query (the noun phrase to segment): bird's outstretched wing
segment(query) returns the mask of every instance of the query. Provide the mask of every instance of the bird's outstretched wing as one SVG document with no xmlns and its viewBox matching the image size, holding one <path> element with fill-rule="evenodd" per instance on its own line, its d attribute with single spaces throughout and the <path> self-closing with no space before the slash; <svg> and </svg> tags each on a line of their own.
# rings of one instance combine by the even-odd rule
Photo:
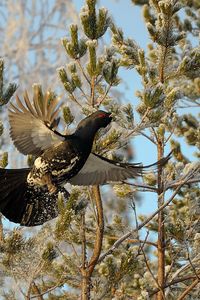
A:
<svg viewBox="0 0 200 300">
<path fill-rule="evenodd" d="M 41 99 L 35 95 L 33 98 L 33 105 L 30 101 L 27 92 L 24 95 L 24 105 L 19 98 L 20 97 L 16 97 L 16 106 L 12 104 L 10 105 L 9 114 L 10 130 L 10 134 L 14 144 L 19 151 L 23 154 L 32 154 L 37 156 L 42 154 L 45 150 L 54 145 L 58 144 L 64 140 L 64 136 L 54 131 L 54 127 L 58 125 L 59 119 L 56 119 L 59 111 L 60 106 L 57 99 L 50 100 L 49 93 L 46 93 L 41 102 Z"/>
<path fill-rule="evenodd" d="M 138 176 L 142 176 L 145 172 L 145 170 L 152 167 L 156 168 L 160 165 L 165 165 L 171 156 L 171 153 L 166 157 L 155 163 L 144 167 L 141 163 L 132 164 L 128 163 L 122 163 L 110 160 L 97 154 L 91 153 L 85 164 L 78 174 L 70 179 L 69 182 L 74 185 L 86 186 L 91 185 L 98 185 L 103 184 L 109 182 L 119 182 L 125 180 L 129 178 L 133 178 Z"/>
</svg>

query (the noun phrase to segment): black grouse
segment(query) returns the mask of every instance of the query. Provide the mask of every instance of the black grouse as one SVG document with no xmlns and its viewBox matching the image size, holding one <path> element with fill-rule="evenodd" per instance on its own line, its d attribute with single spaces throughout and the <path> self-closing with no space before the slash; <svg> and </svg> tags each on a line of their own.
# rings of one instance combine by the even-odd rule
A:
<svg viewBox="0 0 200 300">
<path fill-rule="evenodd" d="M 70 135 L 62 135 L 56 130 L 59 122 L 58 114 L 60 107 L 57 99 L 51 101 L 47 92 L 42 102 L 38 97 L 33 97 L 33 103 L 32 105 L 26 92 L 24 98 L 24 105 L 17 96 L 15 106 L 11 103 L 9 111 L 10 133 L 11 137 L 16 148 L 24 155 L 33 154 L 36 158 L 32 168 L 14 169 L 0 169 L 0 210 L 4 216 L 13 222 L 26 226 L 31 226 L 40 225 L 49 220 L 55 218 L 58 214 L 57 200 L 59 192 L 63 193 L 66 200 L 70 195 L 63 186 L 68 182 L 74 185 L 86 186 L 103 184 L 109 181 L 118 182 L 130 178 L 142 175 L 143 169 L 160 164 L 165 164 L 169 158 L 169 156 L 156 163 L 146 167 L 139 164 L 135 164 L 121 163 L 113 161 L 91 152 L 95 135 L 99 129 L 105 127 L 111 122 L 112 118 L 110 113 L 100 110 L 95 112 L 81 121 L 78 125 L 74 133 Z"/>
</svg>

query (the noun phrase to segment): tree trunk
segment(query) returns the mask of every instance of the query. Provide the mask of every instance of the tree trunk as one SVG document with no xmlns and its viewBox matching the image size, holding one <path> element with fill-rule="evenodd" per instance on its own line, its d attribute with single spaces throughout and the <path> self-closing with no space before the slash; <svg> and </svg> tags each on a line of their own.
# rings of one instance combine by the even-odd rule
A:
<svg viewBox="0 0 200 300">
<path fill-rule="evenodd" d="M 160 290 L 157 295 L 157 300 L 165 300 L 164 293 L 165 275 L 165 237 L 164 216 L 164 212 L 165 211 L 161 210 L 158 215 L 158 271 L 157 275 L 158 279 L 158 285 L 159 283 Z M 158 169 L 158 208 L 160 208 L 164 203 L 163 183 L 162 170 L 162 166 L 159 166 Z M 158 145 L 158 160 L 162 158 L 164 150 L 162 141 L 159 140 Z"/>
</svg>

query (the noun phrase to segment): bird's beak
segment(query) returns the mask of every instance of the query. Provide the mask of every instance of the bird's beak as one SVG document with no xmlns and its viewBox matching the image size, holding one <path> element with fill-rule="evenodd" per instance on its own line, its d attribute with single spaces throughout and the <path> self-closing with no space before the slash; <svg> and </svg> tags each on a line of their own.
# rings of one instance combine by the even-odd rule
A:
<svg viewBox="0 0 200 300">
<path fill-rule="evenodd" d="M 112 121 L 113 116 L 112 113 L 108 113 L 110 121 Z"/>
</svg>

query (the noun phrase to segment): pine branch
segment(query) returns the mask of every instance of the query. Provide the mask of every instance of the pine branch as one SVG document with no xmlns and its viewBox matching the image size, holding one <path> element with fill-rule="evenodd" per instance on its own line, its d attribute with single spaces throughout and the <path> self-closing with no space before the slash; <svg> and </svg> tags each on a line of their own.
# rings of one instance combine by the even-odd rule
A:
<svg viewBox="0 0 200 300">
<path fill-rule="evenodd" d="M 162 287 L 160 286 L 158 281 L 154 275 L 148 262 L 144 249 L 142 248 L 141 250 L 143 254 L 145 264 L 147 268 L 147 269 L 151 275 L 154 281 L 158 288 L 158 289 L 162 294 L 163 298 L 165 298 L 165 297 Z"/>
<path fill-rule="evenodd" d="M 179 296 L 177 300 L 181 300 L 185 299 L 186 296 L 192 291 L 195 286 L 197 286 L 197 285 L 200 281 L 199 279 L 195 279 L 197 280 L 194 280 L 192 284 L 188 286 L 186 290 L 182 293 L 180 297 Z"/>
<path fill-rule="evenodd" d="M 180 185 L 182 180 L 180 179 L 173 181 L 167 184 L 165 188 L 165 190 L 167 190 L 173 188 L 174 188 Z M 187 184 L 192 184 L 199 183 L 200 181 L 200 177 L 196 176 L 198 177 L 191 178 L 193 179 L 188 180 Z"/>
<path fill-rule="evenodd" d="M 51 292 L 57 288 L 61 286 L 60 282 L 59 284 L 56 285 L 50 288 L 44 292 L 42 292 L 38 294 L 33 295 L 29 298 L 31 299 L 35 299 L 39 297 L 43 297 L 42 296 L 47 294 Z"/>
<path fill-rule="evenodd" d="M 109 249 L 103 254 L 99 257 L 98 263 L 101 263 L 105 258 L 106 257 L 111 254 L 128 238 L 136 232 L 144 227 L 156 216 L 157 216 L 160 211 L 161 211 L 170 204 L 173 200 L 184 184 L 186 184 L 189 179 L 193 176 L 194 171 L 189 174 L 185 175 L 181 184 L 177 187 L 172 195 L 164 204 L 148 217 L 145 221 L 138 225 L 138 229 L 135 229 L 125 234 L 114 243 L 110 249 Z"/>
<path fill-rule="evenodd" d="M 33 288 L 32 286 L 33 291 L 35 291 L 38 295 L 37 299 L 38 297 L 38 300 L 44 300 L 43 296 L 42 296 L 40 291 L 38 287 L 34 281 L 33 282 Z M 29 298 L 32 299 L 32 297 Z"/>
<path fill-rule="evenodd" d="M 157 296 L 157 300 L 164 300 L 165 298 L 164 291 L 163 287 L 165 283 L 165 237 L 164 216 L 164 212 L 162 209 L 158 214 L 158 266 L 158 270 L 157 274 L 158 282 L 158 286 L 162 289 L 158 292 Z M 157 192 L 158 196 L 158 208 L 162 207 L 164 203 L 164 192 L 163 171 L 163 166 L 159 165 L 158 168 L 158 173 L 157 178 L 158 188 Z M 157 157 L 158 161 L 163 158 L 164 149 L 163 144 L 163 140 L 157 138 L 158 140 L 157 151 L 158 149 L 158 155 Z"/>
<path fill-rule="evenodd" d="M 157 248 L 157 243 L 155 243 L 150 241 L 139 239 L 128 239 L 125 241 L 129 244 L 140 244 L 142 243 L 149 246 L 153 246 Z M 110 236 L 108 238 L 109 240 L 113 240 L 115 241 L 119 239 L 118 237 Z"/>
<path fill-rule="evenodd" d="M 186 281 L 195 279 L 196 277 L 192 275 L 188 275 L 190 276 L 187 276 L 179 278 L 172 280 L 169 282 L 165 284 L 164 288 L 166 289 L 171 287 L 172 286 L 177 284 L 178 283 L 184 282 Z M 150 293 L 149 294 L 150 298 L 151 297 L 153 296 L 159 292 L 159 289 L 157 289 L 155 290 Z"/>
<path fill-rule="evenodd" d="M 81 216 L 81 228 L 82 234 L 81 232 L 82 240 L 82 257 L 81 272 L 82 276 L 81 289 L 81 300 L 89 300 L 90 298 L 90 288 L 91 282 L 90 284 L 91 279 L 88 272 L 88 268 L 86 252 L 86 242 L 85 229 L 86 231 L 85 224 L 85 212 L 83 212 Z"/>
<path fill-rule="evenodd" d="M 89 300 L 90 298 L 90 294 L 91 280 L 94 269 L 98 261 L 101 252 L 104 230 L 104 222 L 103 209 L 99 186 L 95 186 L 92 188 L 93 196 L 95 201 L 97 213 L 96 235 L 96 239 L 94 243 L 94 246 L 93 253 L 90 259 L 88 264 L 86 264 L 86 241 L 85 237 L 83 237 L 82 244 L 82 263 L 81 272 L 82 276 L 81 295 L 81 300 Z M 85 222 L 82 218 L 82 230 L 85 226 Z"/>
<path fill-rule="evenodd" d="M 101 252 L 102 246 L 103 237 L 104 229 L 104 219 L 102 202 L 99 188 L 100 187 L 96 186 L 94 187 L 93 188 L 93 192 L 96 205 L 97 213 L 97 221 L 96 234 L 96 238 L 94 247 L 93 254 L 89 262 L 89 272 L 92 276 L 92 273 L 97 263 Z"/>
</svg>

